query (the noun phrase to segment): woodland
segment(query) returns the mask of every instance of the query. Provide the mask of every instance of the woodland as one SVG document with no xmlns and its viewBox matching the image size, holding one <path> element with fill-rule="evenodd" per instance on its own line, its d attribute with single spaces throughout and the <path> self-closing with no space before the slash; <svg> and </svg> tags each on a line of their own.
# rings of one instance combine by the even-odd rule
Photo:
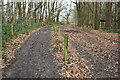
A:
<svg viewBox="0 0 120 80">
<path fill-rule="evenodd" d="M 20 2 L 14 2 L 11 0 L 4 1 L 0 2 L 0 16 L 1 20 L 0 35 L 0 54 L 1 52 L 0 64 L 3 74 L 3 78 L 119 78 L 118 72 L 119 72 L 118 66 L 119 60 L 119 53 L 120 53 L 119 49 L 120 39 L 119 41 L 120 33 L 120 2 L 81 2 L 77 0 L 67 0 L 63 1 L 63 0 L 56 1 L 48 0 L 34 1 L 24 0 Z"/>
</svg>

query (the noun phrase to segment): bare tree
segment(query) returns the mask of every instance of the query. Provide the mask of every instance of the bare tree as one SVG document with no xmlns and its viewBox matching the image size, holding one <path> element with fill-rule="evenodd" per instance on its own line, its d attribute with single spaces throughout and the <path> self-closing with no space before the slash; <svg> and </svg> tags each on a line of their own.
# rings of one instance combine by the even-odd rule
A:
<svg viewBox="0 0 120 80">
<path fill-rule="evenodd" d="M 106 29 L 110 29 L 111 25 L 110 22 L 111 24 L 111 14 L 112 6 L 112 2 L 107 2 L 106 5 L 106 24 L 105 25 Z"/>
<path fill-rule="evenodd" d="M 101 3 L 96 2 L 95 5 L 95 28 L 96 30 L 99 29 L 100 22 L 99 17 L 99 4 Z"/>
</svg>

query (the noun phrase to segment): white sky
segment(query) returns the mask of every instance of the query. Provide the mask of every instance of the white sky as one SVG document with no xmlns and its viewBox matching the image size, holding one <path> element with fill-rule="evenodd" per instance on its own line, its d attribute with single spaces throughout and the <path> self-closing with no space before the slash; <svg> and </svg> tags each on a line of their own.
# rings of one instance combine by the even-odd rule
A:
<svg viewBox="0 0 120 80">
<path fill-rule="evenodd" d="M 71 7 L 70 6 L 66 6 L 67 7 L 67 10 L 63 10 L 61 13 L 62 16 L 65 16 L 65 14 L 68 12 L 69 9 L 72 8 L 73 9 L 73 6 L 75 6 L 75 4 L 73 3 L 72 2 L 75 2 L 76 0 L 63 0 L 64 3 L 66 2 L 66 5 L 68 4 L 69 5 L 71 4 Z M 116 2 L 116 1 L 120 1 L 120 0 L 77 0 L 82 2 L 84 1 L 84 2 L 95 2 L 98 1 L 98 2 L 106 2 L 106 1 L 109 2 L 110 1 L 110 2 Z M 30 2 L 31 1 L 31 2 L 41 2 L 41 1 L 60 1 L 60 0 L 25 0 Z M 17 2 L 20 1 L 20 2 L 24 2 L 24 0 L 3 0 L 6 5 L 6 3 L 7 1 Z M 59 18 L 62 19 L 62 17 Z M 71 1 L 73 1 L 71 2 Z"/>
<path fill-rule="evenodd" d="M 20 1 L 20 2 L 25 0 L 4 0 L 3 0 L 5 5 L 7 2 L 8 1 L 12 2 L 10 1 L 14 2 L 18 1 L 16 2 Z M 62 16 L 65 16 L 65 12 L 66 14 L 68 10 L 69 10 L 70 6 L 67 6 L 67 10 L 63 10 L 61 13 Z M 71 2 L 70 0 L 63 0 L 63 3 L 67 3 L 64 5 L 68 5 L 66 4 L 70 5 L 72 3 Z M 27 1 L 38 1 L 36 2 L 43 1 L 54 1 L 52 0 L 26 0 Z M 59 0 L 53 0 L 56 1 L 61 1 Z M 74 7 L 71 5 L 72 7 L 70 8 Z M 74 1 L 76 0 L 71 0 Z M 61 16 L 60 19 L 62 18 Z M 27 10 L 27 9 L 26 8 L 26 10 Z"/>
<path fill-rule="evenodd" d="M 120 0 L 77 0 L 78 2 L 116 2 L 120 1 Z M 44 1 L 60 1 L 58 0 L 28 0 L 26 1 L 34 2 L 38 2 L 41 1 L 39 2 Z M 8 1 L 17 2 L 21 2 L 22 1 L 23 2 L 25 0 L 10 0 Z M 69 1 L 71 0 L 63 0 L 64 1 L 66 1 L 71 2 Z M 2 0 L 6 2 L 9 0 Z M 76 1 L 76 0 L 72 0 L 71 1 L 75 1 Z"/>
</svg>

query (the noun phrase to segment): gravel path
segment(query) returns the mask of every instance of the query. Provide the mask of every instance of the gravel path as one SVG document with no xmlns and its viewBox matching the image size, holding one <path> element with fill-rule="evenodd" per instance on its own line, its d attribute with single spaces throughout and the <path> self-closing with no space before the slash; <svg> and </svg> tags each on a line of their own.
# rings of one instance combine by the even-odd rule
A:
<svg viewBox="0 0 120 80">
<path fill-rule="evenodd" d="M 16 58 L 17 59 L 13 60 L 13 64 L 10 66 L 4 69 L 6 70 L 4 72 L 3 75 L 6 79 L 7 78 L 58 78 L 61 76 L 58 73 L 58 71 L 59 69 L 54 61 L 55 61 L 53 56 L 52 55 L 51 42 L 50 44 L 51 38 L 50 27 L 48 26 L 46 27 L 44 27 L 37 32 L 33 33 L 25 42 L 21 48 L 15 53 Z"/>
</svg>

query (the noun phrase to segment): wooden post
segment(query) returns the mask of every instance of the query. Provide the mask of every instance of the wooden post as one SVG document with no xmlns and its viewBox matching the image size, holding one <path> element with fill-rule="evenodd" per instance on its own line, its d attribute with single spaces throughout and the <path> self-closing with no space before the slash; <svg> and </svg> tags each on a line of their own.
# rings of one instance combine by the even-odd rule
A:
<svg viewBox="0 0 120 80">
<path fill-rule="evenodd" d="M 64 61 L 68 60 L 67 59 L 68 49 L 68 34 L 65 34 L 64 37 Z"/>
</svg>

